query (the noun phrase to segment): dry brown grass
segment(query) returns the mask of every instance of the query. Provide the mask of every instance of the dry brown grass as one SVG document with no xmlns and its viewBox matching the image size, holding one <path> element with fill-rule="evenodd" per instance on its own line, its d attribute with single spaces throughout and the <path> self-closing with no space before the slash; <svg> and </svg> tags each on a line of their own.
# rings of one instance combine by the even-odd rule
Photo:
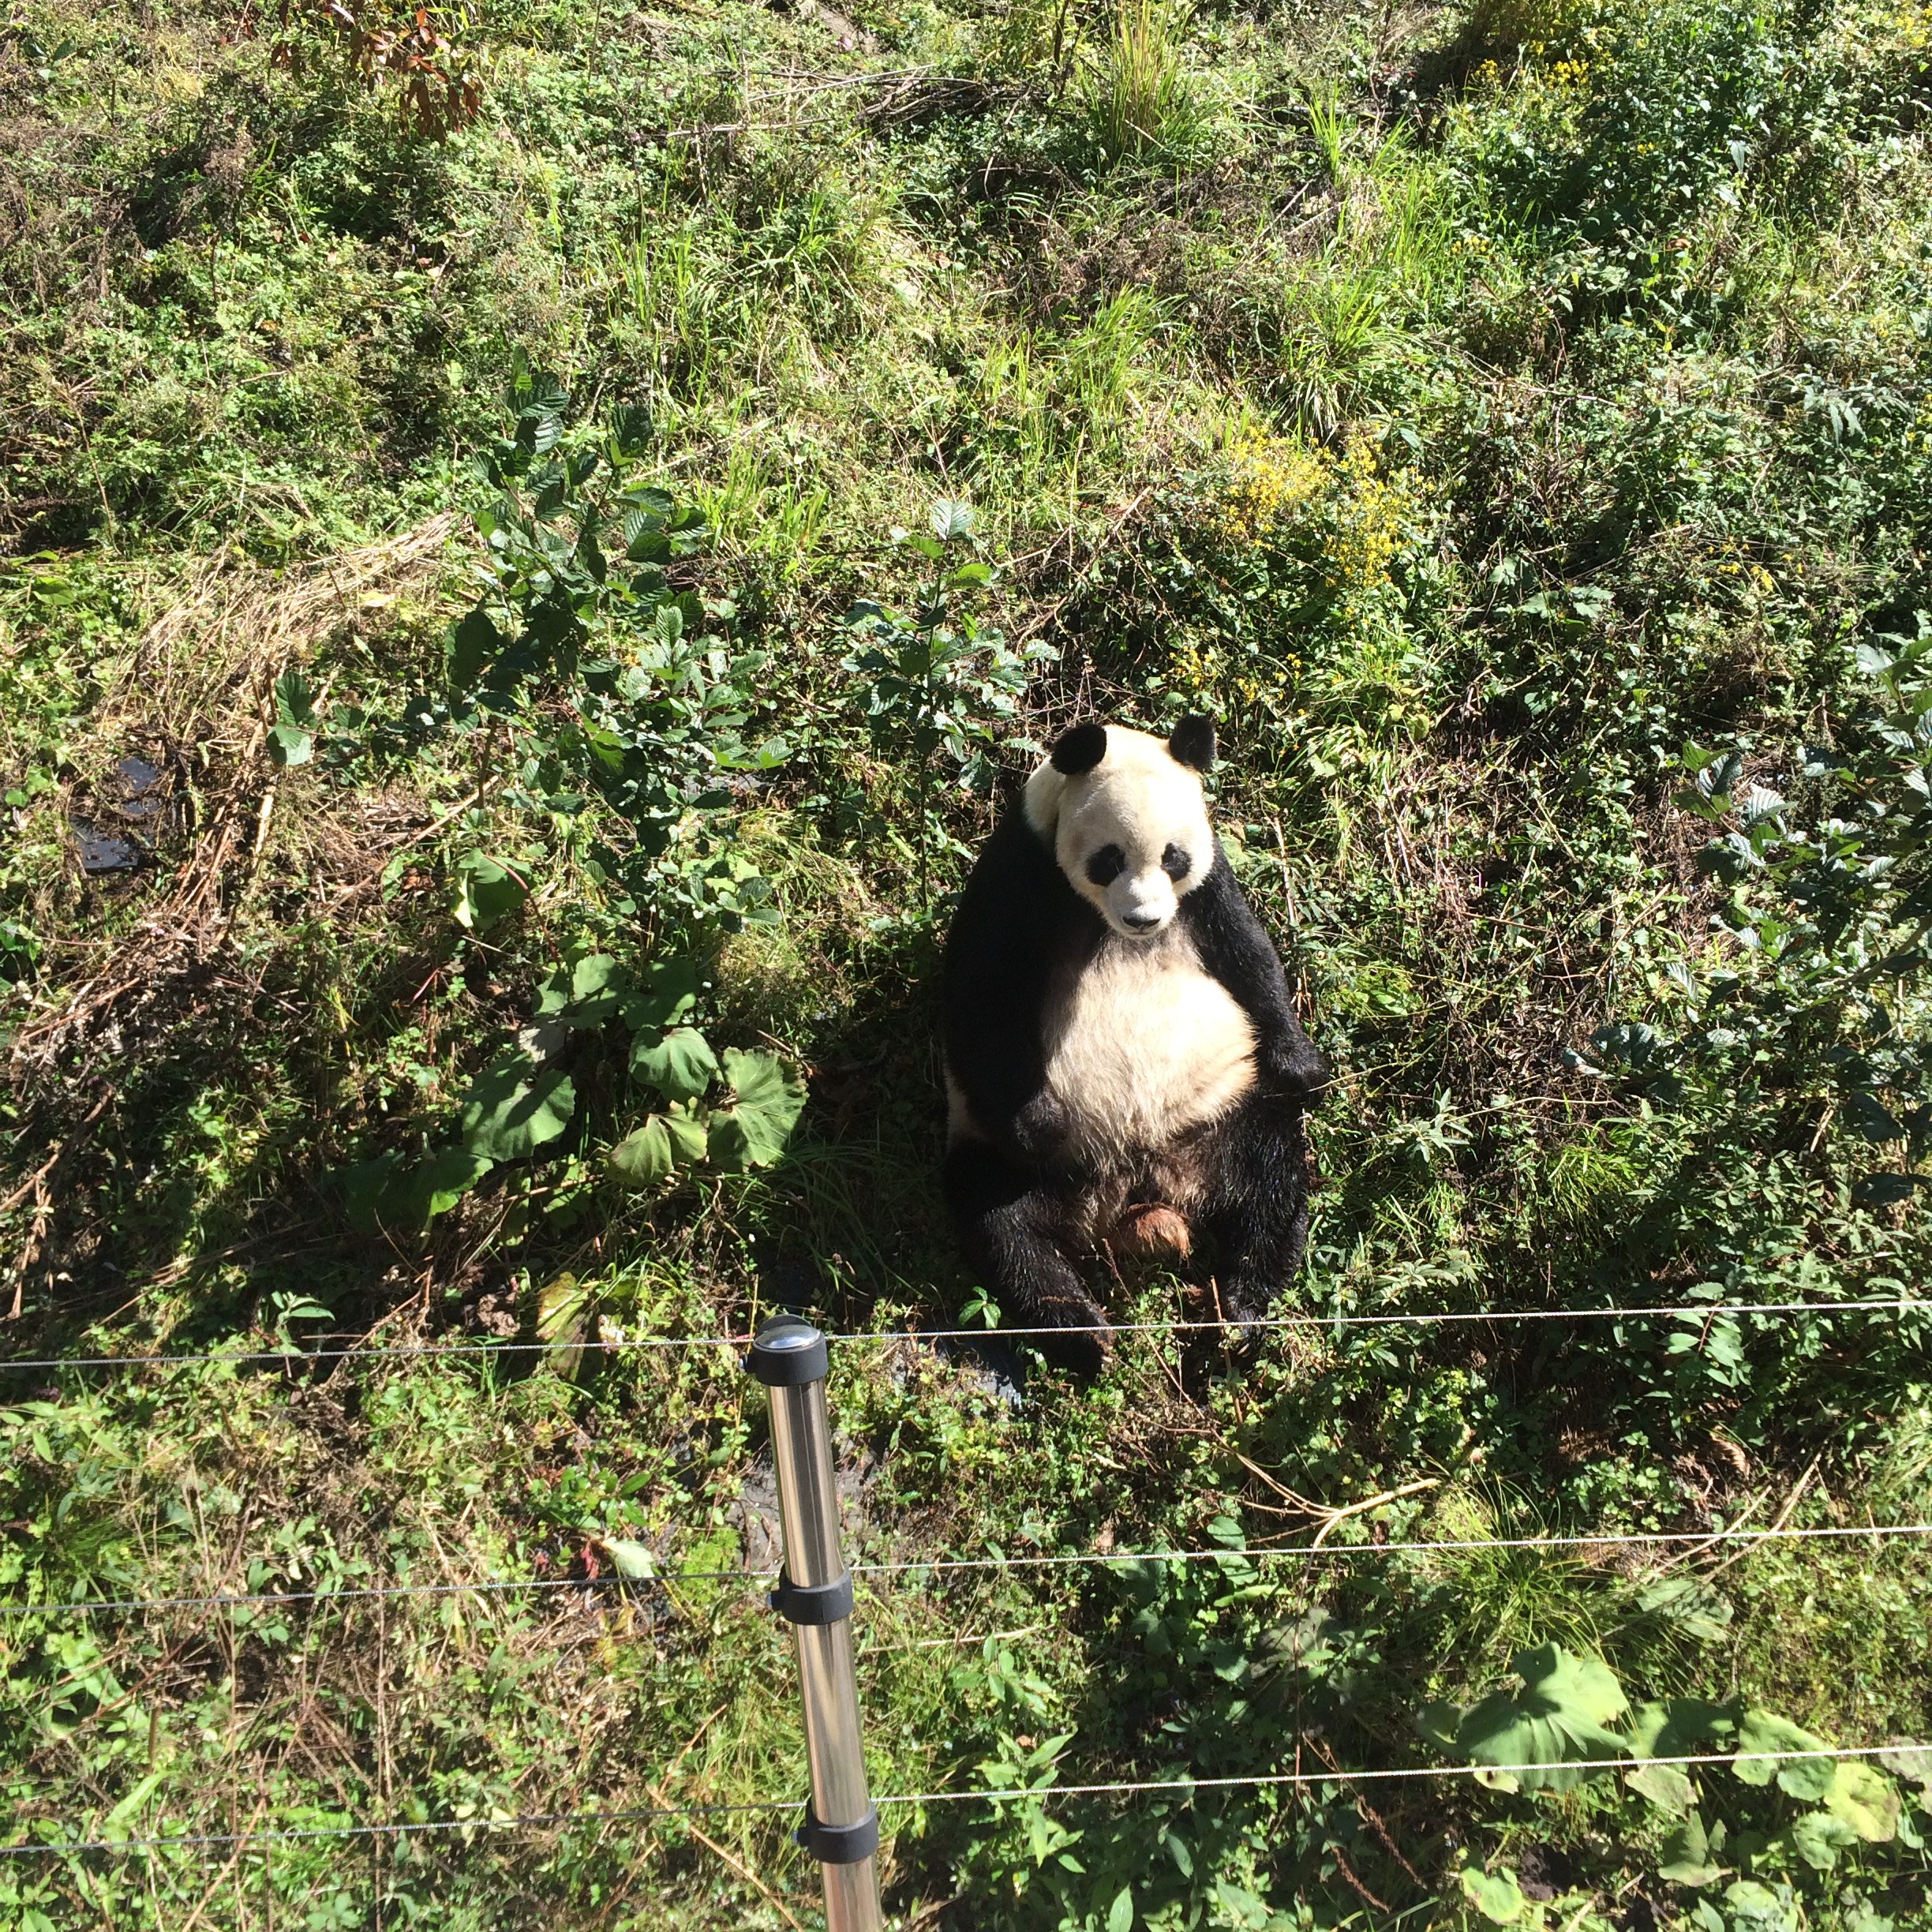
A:
<svg viewBox="0 0 1932 1932">
<path fill-rule="evenodd" d="M 100 1044 L 124 1046 L 145 1017 L 174 1010 L 185 982 L 204 971 L 227 942 L 268 844 L 277 796 L 277 769 L 265 755 L 277 677 L 372 605 L 430 591 L 442 573 L 456 517 L 446 512 L 396 536 L 283 572 L 270 572 L 221 552 L 207 560 L 182 593 L 151 623 L 95 720 L 97 744 L 149 742 L 174 748 L 178 807 L 190 828 L 189 850 L 152 904 L 52 1006 L 35 1015 L 12 1041 L 9 1071 L 17 1085 L 70 1083 L 89 1070 Z"/>
</svg>

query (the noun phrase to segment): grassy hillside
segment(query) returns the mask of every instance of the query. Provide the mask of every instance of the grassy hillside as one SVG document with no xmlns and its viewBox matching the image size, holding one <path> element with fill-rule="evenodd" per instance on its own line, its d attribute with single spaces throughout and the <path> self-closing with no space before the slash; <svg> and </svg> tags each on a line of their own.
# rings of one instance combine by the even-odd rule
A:
<svg viewBox="0 0 1932 1932">
<path fill-rule="evenodd" d="M 492 1821 L 799 1798 L 805 1776 L 785 1642 L 758 1597 L 728 1575 L 558 1588 L 614 1569 L 729 1572 L 773 1556 L 766 1425 L 730 1348 L 578 1346 L 736 1335 L 781 1305 L 845 1331 L 998 1324 L 944 1227 L 933 975 L 949 893 L 1039 746 L 1077 716 L 1220 720 L 1219 821 L 1338 1081 L 1319 1115 L 1311 1256 L 1284 1309 L 1327 1315 L 1665 1308 L 1621 1318 L 1284 1328 L 1241 1361 L 1204 1331 L 1127 1335 L 1097 1384 L 1069 1383 L 1014 1345 L 841 1344 L 833 1381 L 851 1545 L 870 1562 L 1213 1548 L 1208 1561 L 880 1574 L 857 1619 L 874 1788 L 886 1794 L 1764 1748 L 1894 1746 L 1932 1738 L 1932 1550 L 1911 1536 L 1634 1545 L 1619 1536 L 1932 1522 L 1932 1331 L 1916 1312 L 1826 1306 L 1916 1295 L 1932 1249 L 1919 1171 L 1932 1128 L 1932 15 L 1913 0 L 1477 0 L 1473 13 L 1091 0 L 783 4 L 187 6 L 21 0 L 0 27 L 0 1350 L 10 1361 L 473 1342 L 474 1354 L 0 1370 L 0 1777 L 9 1843 L 321 1833 L 0 1858 L 0 1927 L 775 1927 L 816 1923 L 816 1877 L 773 1813 L 492 1827 Z M 1540 1926 L 1565 1932 L 1931 1926 L 1932 1758 L 1294 1784 L 899 1808 L 882 1860 L 897 1925 L 978 1929 Z M 1111 1291 L 1122 1319 L 1212 1320 L 1211 1297 L 1167 1279 Z M 402 1585 L 421 1593 L 212 1608 L 192 1599 Z"/>
</svg>

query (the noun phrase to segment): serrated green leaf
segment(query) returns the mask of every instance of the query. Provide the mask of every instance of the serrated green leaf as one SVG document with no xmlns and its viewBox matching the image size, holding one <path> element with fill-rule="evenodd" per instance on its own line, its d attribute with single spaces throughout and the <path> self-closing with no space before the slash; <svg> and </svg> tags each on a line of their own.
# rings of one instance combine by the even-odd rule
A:
<svg viewBox="0 0 1932 1932">
<path fill-rule="evenodd" d="M 480 852 L 473 852 L 460 860 L 456 869 L 456 896 L 452 912 L 459 923 L 472 934 L 482 932 L 520 906 L 530 895 L 522 881 L 500 863 Z"/>
<path fill-rule="evenodd" d="M 704 1095 L 719 1071 L 718 1061 L 702 1034 L 690 1027 L 679 1027 L 656 1039 L 642 1036 L 634 1042 L 630 1062 L 633 1075 L 651 1084 L 670 1100 L 693 1100 Z"/>
<path fill-rule="evenodd" d="M 540 983 L 537 1017 L 577 1029 L 599 1028 L 617 1013 L 628 990 L 628 979 L 623 968 L 610 955 L 593 954 L 576 961 L 573 966 L 558 966 Z"/>
<path fill-rule="evenodd" d="M 1855 1089 L 1844 1096 L 1842 1110 L 1844 1120 L 1866 1140 L 1876 1144 L 1905 1139 L 1906 1129 L 1876 1095 L 1865 1089 Z"/>
<path fill-rule="evenodd" d="M 731 1050 L 724 1055 L 724 1073 L 732 1090 L 733 1104 L 713 1112 L 710 1118 L 710 1150 L 713 1164 L 730 1172 L 771 1165 L 782 1156 L 808 1095 L 801 1075 L 773 1054 Z"/>
<path fill-rule="evenodd" d="M 1932 1793 L 1932 1746 L 1910 1741 L 1902 1741 L 1879 1752 L 1878 1762 L 1895 1775 Z"/>
<path fill-rule="evenodd" d="M 472 1084 L 464 1097 L 460 1124 L 463 1145 L 474 1155 L 498 1162 L 522 1158 L 564 1133 L 574 1110 L 575 1097 L 573 1083 L 562 1071 L 537 1072 L 527 1054 L 515 1050 L 501 1056 Z"/>
</svg>

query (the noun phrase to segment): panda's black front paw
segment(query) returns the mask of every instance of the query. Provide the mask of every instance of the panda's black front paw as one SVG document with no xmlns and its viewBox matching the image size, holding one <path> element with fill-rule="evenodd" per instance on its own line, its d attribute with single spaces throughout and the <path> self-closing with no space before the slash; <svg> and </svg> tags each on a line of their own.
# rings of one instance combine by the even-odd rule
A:
<svg viewBox="0 0 1932 1932">
<path fill-rule="evenodd" d="M 1064 1104 L 1053 1094 L 1042 1090 L 1028 1100 L 1013 1117 L 1012 1131 L 1015 1144 L 1024 1158 L 1037 1166 L 1047 1166 L 1065 1139 L 1072 1118 Z"/>
<path fill-rule="evenodd" d="M 1090 1299 L 1066 1297 L 1042 1305 L 1025 1318 L 1024 1327 L 1039 1331 L 1026 1337 L 1047 1361 L 1085 1380 L 1097 1377 L 1103 1370 L 1112 1351 L 1115 1335 L 1104 1311 Z"/>
<path fill-rule="evenodd" d="M 1306 1041 L 1279 1039 L 1270 1043 L 1260 1057 L 1260 1069 L 1264 1084 L 1270 1091 L 1309 1103 L 1316 1099 L 1325 1089 L 1331 1076 L 1326 1061 Z"/>
<path fill-rule="evenodd" d="M 1245 1288 L 1238 1284 L 1222 1288 L 1221 1306 L 1224 1320 L 1223 1339 L 1225 1345 L 1245 1356 L 1251 1356 L 1257 1351 L 1270 1331 L 1271 1298 L 1265 1290 Z"/>
</svg>

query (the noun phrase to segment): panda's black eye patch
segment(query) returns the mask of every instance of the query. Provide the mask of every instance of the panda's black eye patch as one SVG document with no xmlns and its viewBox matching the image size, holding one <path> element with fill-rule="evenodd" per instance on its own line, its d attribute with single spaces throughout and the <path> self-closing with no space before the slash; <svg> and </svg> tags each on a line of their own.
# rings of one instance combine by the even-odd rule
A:
<svg viewBox="0 0 1932 1932">
<path fill-rule="evenodd" d="M 1125 868 L 1125 854 L 1119 845 L 1110 844 L 1096 850 L 1088 859 L 1085 870 L 1089 881 L 1098 887 L 1105 887 L 1118 877 Z"/>
<path fill-rule="evenodd" d="M 1161 861 L 1163 871 L 1173 880 L 1178 881 L 1187 875 L 1192 867 L 1191 854 L 1170 842 L 1166 846 Z"/>
</svg>

